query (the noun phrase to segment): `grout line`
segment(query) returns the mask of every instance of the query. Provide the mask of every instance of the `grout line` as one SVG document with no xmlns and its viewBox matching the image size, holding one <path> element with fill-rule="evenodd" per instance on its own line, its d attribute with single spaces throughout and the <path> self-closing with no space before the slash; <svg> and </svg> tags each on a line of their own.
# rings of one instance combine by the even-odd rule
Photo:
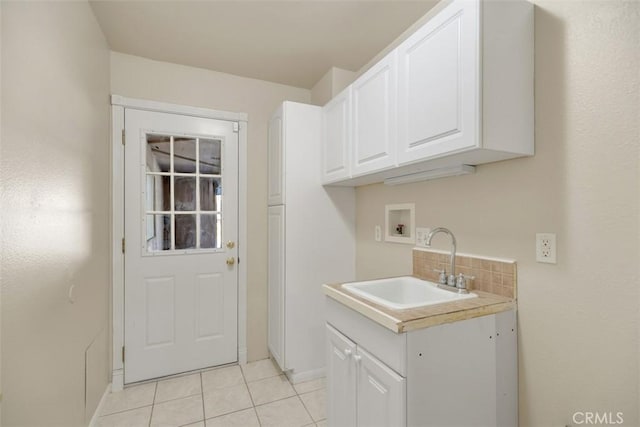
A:
<svg viewBox="0 0 640 427">
<path fill-rule="evenodd" d="M 271 404 L 277 402 L 293 398 L 298 396 L 295 394 L 293 395 L 281 398 L 268 402 L 259 404 L 254 407 L 259 407 Z"/>
<path fill-rule="evenodd" d="M 284 375 L 286 376 L 285 372 L 279 371 L 280 372 L 273 375 L 270 375 L 266 377 L 255 379 L 250 381 L 246 380 L 246 376 L 245 378 L 245 382 L 250 383 L 252 383 L 269 379 Z M 243 378 L 244 376 L 244 371 L 243 373 Z"/>
<path fill-rule="evenodd" d="M 232 411 L 230 412 L 214 416 L 214 417 L 207 418 L 206 417 L 204 421 L 208 420 L 212 420 L 223 417 L 227 416 L 241 412 L 253 409 L 256 414 L 256 417 L 258 417 L 254 407 L 252 406 L 253 407 L 249 407 Z"/>
<path fill-rule="evenodd" d="M 157 393 L 158 383 L 158 382 L 155 383 L 154 394 L 153 403 L 149 420 L 148 426 L 151 427 L 151 422 L 153 415 L 153 410 L 155 406 L 155 401 Z"/>
<path fill-rule="evenodd" d="M 205 426 L 206 427 L 206 415 L 205 411 L 204 394 L 204 389 L 202 375 L 202 371 L 199 373 L 200 379 L 201 390 L 200 394 L 201 394 L 202 406 L 203 424 L 204 422 Z"/>
<path fill-rule="evenodd" d="M 98 416 L 100 418 L 118 414 L 122 414 L 122 413 L 140 409 L 145 408 L 151 406 L 153 406 L 153 403 L 150 404 L 141 406 L 117 411 L 105 414 L 102 414 Z"/>
<path fill-rule="evenodd" d="M 256 418 L 258 421 L 259 426 L 262 426 L 260 419 L 258 415 L 256 407 L 254 406 L 253 408 Z"/>
<path fill-rule="evenodd" d="M 154 405 L 158 404 L 162 404 L 175 401 L 177 400 L 184 399 L 191 397 L 196 396 L 201 393 L 194 393 L 192 394 L 191 394 L 175 398 L 173 398 L 157 402 L 154 401 Z"/>
<path fill-rule="evenodd" d="M 159 382 L 187 376 L 204 372 L 220 369 L 233 366 L 240 366 L 238 362 L 232 362 L 225 364 L 219 365 L 206 367 L 178 373 L 139 381 L 133 383 L 125 384 L 123 389 L 125 389 L 141 385 L 149 384 L 153 382 Z"/>
<path fill-rule="evenodd" d="M 248 393 L 249 394 L 252 405 L 253 408 L 260 427 L 262 426 L 262 424 L 257 412 L 255 403 L 251 394 L 250 390 L 248 386 L 248 383 L 243 370 L 241 366 L 240 371 L 246 388 Z"/>
<path fill-rule="evenodd" d="M 306 406 L 304 402 L 301 398 L 299 394 L 297 394 L 298 399 L 299 399 L 303 406 L 313 423 L 314 425 L 316 422 L 314 418 L 311 414 L 309 410 Z"/>
</svg>

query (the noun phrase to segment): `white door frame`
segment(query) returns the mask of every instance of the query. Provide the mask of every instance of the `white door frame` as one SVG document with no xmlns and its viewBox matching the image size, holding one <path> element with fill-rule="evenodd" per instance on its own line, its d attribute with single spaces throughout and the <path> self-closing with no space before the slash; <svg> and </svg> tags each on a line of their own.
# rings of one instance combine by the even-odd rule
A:
<svg viewBox="0 0 640 427">
<path fill-rule="evenodd" d="M 239 145 L 238 194 L 239 198 L 238 215 L 238 336 L 238 363 L 245 364 L 247 360 L 246 333 L 247 305 L 247 219 L 246 203 L 247 185 L 247 135 L 248 115 L 244 113 L 236 113 L 151 101 L 124 97 L 117 95 L 111 95 L 112 117 L 111 201 L 112 211 L 112 228 L 111 232 L 112 264 L 112 391 L 121 391 L 124 385 L 124 367 L 122 355 L 124 344 L 124 255 L 122 251 L 122 240 L 124 236 L 124 147 L 122 142 L 124 127 L 124 108 L 130 108 L 221 120 L 235 121 L 239 123 L 239 132 L 238 139 Z"/>
</svg>

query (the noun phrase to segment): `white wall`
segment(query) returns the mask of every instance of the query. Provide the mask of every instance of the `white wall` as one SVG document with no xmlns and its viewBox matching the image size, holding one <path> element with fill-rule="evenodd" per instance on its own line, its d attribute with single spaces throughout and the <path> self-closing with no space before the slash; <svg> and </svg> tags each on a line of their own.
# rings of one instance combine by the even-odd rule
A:
<svg viewBox="0 0 640 427">
<path fill-rule="evenodd" d="M 360 279 L 411 273 L 411 247 L 374 242 L 374 225 L 383 224 L 385 203 L 415 202 L 417 225 L 449 227 L 456 235 L 459 251 L 517 259 L 518 267 L 520 426 L 573 426 L 572 417 L 574 411 L 624 412 L 625 426 L 640 426 L 638 381 L 639 375 L 639 288 L 638 284 L 639 236 L 640 46 L 640 2 L 540 1 L 536 8 L 535 62 L 536 82 L 536 154 L 533 158 L 513 160 L 479 167 L 476 175 L 391 187 L 372 185 L 357 189 L 357 270 Z M 535 263 L 535 232 L 557 232 L 558 265 L 548 265 Z M 435 238 L 442 249 L 449 249 L 445 239 Z"/>
<path fill-rule="evenodd" d="M 2 220 L 2 366 L 3 400 L 2 422 L 4 426 L 28 425 L 67 426 L 86 425 L 107 385 L 108 359 L 109 249 L 109 52 L 105 40 L 87 2 L 2 2 L 2 99 L 1 208 Z M 73 286 L 73 304 L 67 298 Z"/>
<path fill-rule="evenodd" d="M 336 67 L 332 67 L 327 72 L 313 87 L 311 90 L 310 101 L 312 104 L 321 106 L 325 104 L 355 80 L 356 73 L 348 70 L 341 69 Z"/>
<path fill-rule="evenodd" d="M 308 90 L 196 68 L 146 59 L 139 57 L 112 52 L 111 59 L 111 83 L 112 93 L 124 96 L 228 111 L 249 113 L 248 138 L 248 240 L 248 310 L 247 333 L 248 357 L 250 361 L 267 357 L 267 288 L 266 284 L 267 270 L 267 188 L 267 123 L 272 113 L 283 100 L 309 102 L 311 94 Z"/>
</svg>

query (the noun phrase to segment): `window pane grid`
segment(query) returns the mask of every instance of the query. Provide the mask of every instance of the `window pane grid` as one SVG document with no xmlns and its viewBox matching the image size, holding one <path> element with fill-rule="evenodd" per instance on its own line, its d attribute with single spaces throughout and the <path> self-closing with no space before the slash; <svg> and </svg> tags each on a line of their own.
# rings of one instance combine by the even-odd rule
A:
<svg viewBox="0 0 640 427">
<path fill-rule="evenodd" d="M 173 176 L 182 177 L 194 177 L 198 176 L 205 177 L 210 177 L 219 178 L 222 176 L 220 175 L 201 174 L 191 173 L 175 173 L 171 175 Z M 159 175 L 168 175 L 170 174 L 162 173 L 156 173 Z"/>
<path fill-rule="evenodd" d="M 175 230 L 175 183 L 175 179 L 171 179 L 170 182 L 171 189 L 170 192 L 170 198 L 171 220 L 171 251 L 175 250 L 175 237 L 176 239 Z M 170 141 L 170 171 L 173 175 L 174 171 L 174 138 L 175 137 L 171 136 Z"/>
<path fill-rule="evenodd" d="M 144 212 L 147 240 L 147 252 L 181 252 L 185 250 L 213 250 L 222 248 L 222 149 L 223 141 L 219 139 L 208 139 L 197 137 L 147 134 L 147 156 L 145 176 L 147 196 Z"/>
<path fill-rule="evenodd" d="M 200 249 L 200 230 L 201 226 L 200 221 L 200 174 L 200 149 L 199 151 L 200 138 L 196 138 L 195 156 L 196 156 L 195 170 L 196 174 L 196 211 L 198 212 L 196 215 L 196 248 Z"/>
</svg>

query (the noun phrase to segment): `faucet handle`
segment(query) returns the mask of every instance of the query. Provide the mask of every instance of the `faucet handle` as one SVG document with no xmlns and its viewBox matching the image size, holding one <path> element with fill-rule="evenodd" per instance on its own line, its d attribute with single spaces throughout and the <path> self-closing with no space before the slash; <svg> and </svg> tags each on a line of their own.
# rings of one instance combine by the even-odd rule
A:
<svg viewBox="0 0 640 427">
<path fill-rule="evenodd" d="M 439 283 L 445 285 L 447 284 L 447 276 L 446 271 L 443 267 L 443 269 L 433 269 L 433 271 L 439 273 Z"/>
<path fill-rule="evenodd" d="M 456 280 L 456 287 L 460 290 L 464 290 L 465 292 L 467 288 L 466 285 L 467 280 L 474 280 L 475 276 L 466 275 L 460 272 Z"/>
</svg>

